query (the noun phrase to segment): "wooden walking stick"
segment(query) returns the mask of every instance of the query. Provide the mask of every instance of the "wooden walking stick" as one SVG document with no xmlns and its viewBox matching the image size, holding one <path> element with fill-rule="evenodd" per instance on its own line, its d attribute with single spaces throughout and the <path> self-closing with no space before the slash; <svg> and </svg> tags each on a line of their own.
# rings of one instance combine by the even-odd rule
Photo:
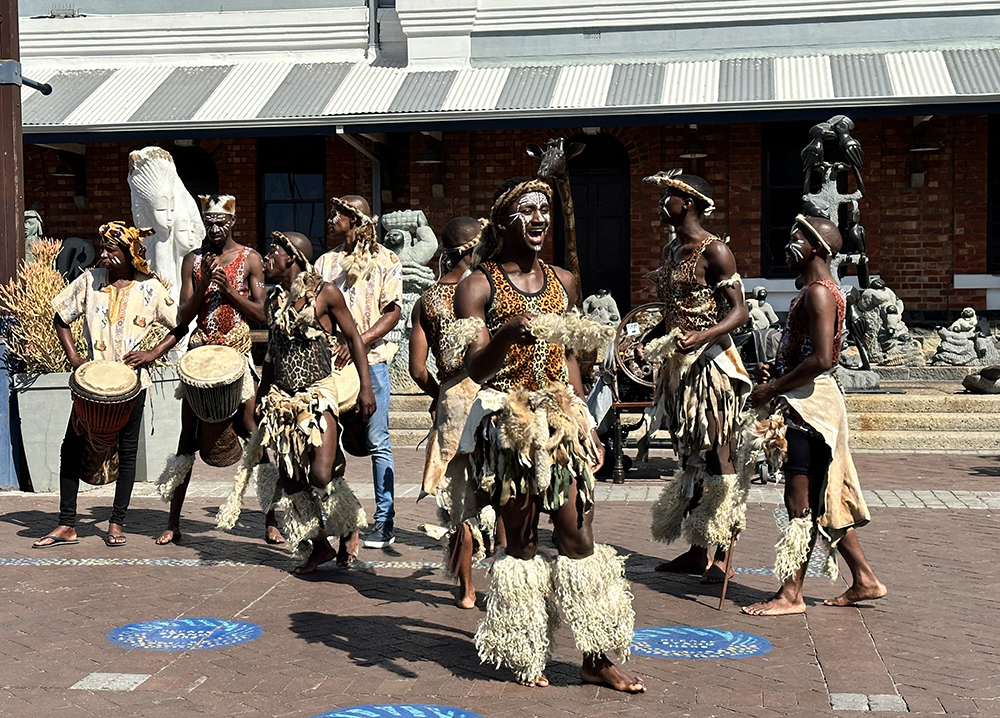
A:
<svg viewBox="0 0 1000 718">
<path fill-rule="evenodd" d="M 729 583 L 733 555 L 737 534 L 736 528 L 734 527 L 731 534 L 725 565 L 724 577 L 718 610 L 721 611 L 723 607 Z"/>
</svg>

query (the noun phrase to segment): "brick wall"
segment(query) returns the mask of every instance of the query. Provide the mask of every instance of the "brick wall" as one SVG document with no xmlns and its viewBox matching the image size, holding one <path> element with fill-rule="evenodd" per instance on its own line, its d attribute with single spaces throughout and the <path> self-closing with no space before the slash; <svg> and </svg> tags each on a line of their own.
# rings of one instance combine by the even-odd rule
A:
<svg viewBox="0 0 1000 718">
<path fill-rule="evenodd" d="M 941 149 L 918 157 L 909 151 L 914 131 L 911 117 L 863 119 L 854 133 L 864 146 L 866 157 L 864 176 L 868 194 L 862 205 L 862 223 L 866 227 L 872 273 L 881 274 L 912 311 L 942 314 L 970 306 L 985 309 L 985 290 L 953 290 L 952 274 L 984 274 L 986 239 L 987 120 L 986 116 L 936 116 L 929 121 L 928 135 Z M 760 275 L 761 167 L 761 126 L 756 123 L 699 125 L 699 142 L 709 156 L 698 160 L 680 159 L 688 138 L 688 126 L 629 126 L 601 128 L 623 144 L 630 161 L 631 284 L 633 305 L 652 300 L 655 291 L 642 277 L 658 265 L 666 234 L 658 215 L 659 190 L 642 182 L 642 176 L 677 166 L 704 176 L 714 187 L 718 209 L 704 224 L 713 232 L 730 235 L 740 274 L 749 277 Z M 497 130 L 444 132 L 444 165 L 422 165 L 413 161 L 424 153 L 426 138 L 419 133 L 390 134 L 388 150 L 383 147 L 384 213 L 395 209 L 422 208 L 436 232 L 454 215 L 487 216 L 497 184 L 511 175 L 535 175 L 538 161 L 525 154 L 526 143 L 544 144 L 549 137 L 577 135 L 581 127 L 544 130 Z M 55 150 L 29 145 L 25 151 L 27 208 L 37 202 L 48 234 L 58 238 L 74 235 L 93 239 L 96 228 L 106 220 L 131 217 L 126 175 L 128 153 L 151 142 L 88 142 L 86 157 L 86 201 L 74 201 L 74 179 L 51 176 L 59 162 Z M 217 163 L 220 190 L 238 196 L 237 241 L 256 246 L 258 193 L 255 139 L 201 140 L 200 144 Z M 355 192 L 371 198 L 372 163 L 337 136 L 329 136 L 326 143 L 326 188 L 328 197 Z M 910 187 L 910 173 L 918 159 L 926 175 L 924 188 Z M 433 197 L 433 185 L 443 185 L 443 197 Z M 552 261 L 551 245 L 542 256 Z"/>
</svg>

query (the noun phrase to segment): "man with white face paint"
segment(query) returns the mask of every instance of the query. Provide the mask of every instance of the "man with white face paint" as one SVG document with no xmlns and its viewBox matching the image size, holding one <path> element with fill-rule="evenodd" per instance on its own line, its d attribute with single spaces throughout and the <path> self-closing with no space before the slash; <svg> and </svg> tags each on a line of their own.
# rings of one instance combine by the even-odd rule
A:
<svg viewBox="0 0 1000 718">
<path fill-rule="evenodd" d="M 454 303 L 457 284 L 470 273 L 471 256 L 483 227 L 479 221 L 471 217 L 458 217 L 448 221 L 441 234 L 442 249 L 441 266 L 446 273 L 418 299 L 413 308 L 409 358 L 410 373 L 417 385 L 433 399 L 430 409 L 434 422 L 428 441 L 423 478 L 423 493 L 435 496 L 443 523 L 448 527 L 447 570 L 460 584 L 456 603 L 461 609 L 475 608 L 476 596 L 472 578 L 473 560 L 481 560 L 490 552 L 496 517 L 484 492 L 478 492 L 467 476 L 467 456 L 453 461 L 467 416 L 480 386 L 470 379 L 461 357 L 450 354 L 444 349 L 456 320 Z M 429 353 L 433 354 L 437 369 L 436 379 L 428 372 L 427 361 Z"/>
<path fill-rule="evenodd" d="M 473 272 L 458 284 L 455 302 L 457 319 L 450 332 L 450 342 L 461 352 L 471 380 L 483 384 L 470 413 L 457 451 L 467 458 L 478 489 L 487 492 L 505 527 L 506 550 L 496 550 L 485 615 L 474 637 L 481 661 L 511 667 L 519 683 L 540 687 L 549 685 L 544 670 L 550 652 L 556 606 L 561 606 L 583 656 L 581 680 L 627 692 L 644 692 L 643 680 L 626 674 L 607 657 L 612 650 L 627 658 L 635 622 L 622 559 L 611 546 L 593 543 L 594 473 L 604 461 L 594 422 L 584 402 L 579 369 L 573 352 L 566 347 L 537 339 L 530 328 L 533 317 L 564 313 L 577 302 L 573 274 L 546 264 L 538 257 L 551 228 L 551 187 L 532 178 L 515 178 L 502 183 L 495 194 L 489 223 L 483 230 L 472 259 Z M 539 514 L 551 515 L 559 556 L 553 563 L 537 553 Z"/>
<path fill-rule="evenodd" d="M 772 599 L 743 608 L 743 612 L 754 615 L 786 615 L 806 612 L 802 589 L 808 558 L 819 535 L 829 553 L 825 572 L 833 581 L 838 573 L 836 553 L 839 549 L 852 572 L 852 586 L 839 597 L 823 602 L 829 606 L 845 606 L 882 597 L 888 592 L 868 563 L 854 529 L 869 523 L 870 517 L 848 445 L 846 404 L 832 373 L 838 363 L 846 306 L 830 270 L 830 261 L 841 248 L 842 238 L 835 224 L 829 220 L 798 215 L 786 251 L 788 266 L 797 271 L 804 287 L 791 306 L 781 340 L 773 380 L 766 366 L 759 367 L 766 382 L 754 388 L 749 401 L 758 409 L 774 402 L 777 413 L 783 418 L 787 445 L 785 500 L 789 520 L 776 547 L 775 574 L 783 584 Z"/>
<path fill-rule="evenodd" d="M 653 408 L 648 411 L 651 432 L 665 424 L 680 466 L 652 508 L 652 538 L 669 543 L 683 536 L 692 545 L 686 553 L 656 567 L 659 571 L 701 573 L 703 583 L 720 583 L 726 579 L 726 548 L 735 533 L 744 528 L 749 477 L 734 464 L 740 417 L 752 384 L 730 335 L 747 322 L 748 314 L 734 256 L 724 241 L 701 226 L 701 220 L 715 209 L 711 188 L 702 178 L 672 170 L 643 179 L 664 189 L 659 215 L 676 233 L 675 239 L 666 246 L 663 265 L 654 274 L 659 299 L 665 303 L 666 355 L 657 377 Z"/>
</svg>

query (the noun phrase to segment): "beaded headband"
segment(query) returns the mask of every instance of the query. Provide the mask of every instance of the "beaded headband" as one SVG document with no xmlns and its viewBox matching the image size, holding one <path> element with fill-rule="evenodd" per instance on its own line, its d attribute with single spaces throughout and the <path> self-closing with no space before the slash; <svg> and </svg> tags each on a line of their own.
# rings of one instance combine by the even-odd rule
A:
<svg viewBox="0 0 1000 718">
<path fill-rule="evenodd" d="M 714 200 L 701 192 L 682 180 L 676 179 L 677 176 L 683 174 L 682 170 L 678 168 L 666 172 L 662 171 L 650 176 L 644 177 L 643 182 L 654 184 L 663 189 L 673 188 L 693 197 L 705 202 L 707 206 L 703 213 L 705 217 L 711 215 L 715 208 L 715 204 Z"/>
<path fill-rule="evenodd" d="M 796 225 L 800 226 L 807 231 L 811 238 L 815 239 L 826 252 L 828 258 L 832 258 L 834 254 L 830 246 L 815 227 L 810 224 L 809 219 L 805 216 L 800 214 L 795 217 Z"/>
<path fill-rule="evenodd" d="M 332 207 L 352 218 L 360 225 L 375 225 L 376 218 L 370 217 L 356 207 L 344 201 L 338 197 L 333 197 L 330 201 Z"/>
<path fill-rule="evenodd" d="M 312 267 L 311 263 L 305 256 L 300 249 L 294 246 L 290 239 L 279 231 L 273 231 L 271 235 L 273 241 L 277 242 L 284 249 L 298 262 L 301 264 L 306 271 L 310 271 Z"/>
</svg>

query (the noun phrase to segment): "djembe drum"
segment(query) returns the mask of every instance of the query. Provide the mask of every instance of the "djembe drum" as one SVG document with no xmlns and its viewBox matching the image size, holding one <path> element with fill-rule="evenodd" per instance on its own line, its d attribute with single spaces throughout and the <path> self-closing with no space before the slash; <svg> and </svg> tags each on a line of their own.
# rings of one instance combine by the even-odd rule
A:
<svg viewBox="0 0 1000 718">
<path fill-rule="evenodd" d="M 242 404 L 242 392 L 247 361 L 241 353 L 229 347 L 216 345 L 206 345 L 187 351 L 181 358 L 178 367 L 184 397 L 194 413 L 201 421 L 199 436 L 199 453 L 206 464 L 218 467 L 230 466 L 238 462 L 242 455 L 242 446 L 232 420 Z"/>
<path fill-rule="evenodd" d="M 117 452 L 118 434 L 128 422 L 140 391 L 140 384 L 135 370 L 122 363 L 104 360 L 93 360 L 83 364 L 70 376 L 69 385 L 73 401 L 72 421 L 74 430 L 87 438 L 83 460 L 84 468 L 81 479 L 89 484 L 102 485 L 117 480 Z"/>
</svg>

